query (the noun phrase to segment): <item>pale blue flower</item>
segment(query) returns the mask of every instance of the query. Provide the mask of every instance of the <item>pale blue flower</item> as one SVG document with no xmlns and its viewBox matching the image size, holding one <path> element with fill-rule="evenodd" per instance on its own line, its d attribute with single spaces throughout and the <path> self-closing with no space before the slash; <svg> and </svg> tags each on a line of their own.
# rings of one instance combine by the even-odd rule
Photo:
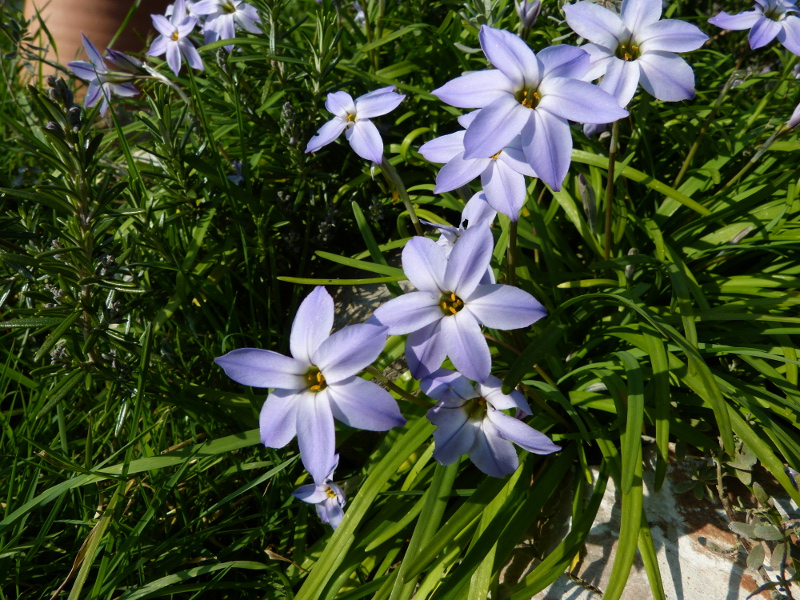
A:
<svg viewBox="0 0 800 600">
<path fill-rule="evenodd" d="M 130 97 L 139 94 L 138 90 L 129 82 L 135 79 L 134 74 L 108 69 L 105 60 L 107 60 L 119 68 L 117 64 L 110 59 L 104 59 L 97 49 L 86 36 L 82 34 L 83 45 L 90 62 L 82 61 L 73 61 L 67 65 L 77 77 L 89 83 L 88 89 L 85 99 L 84 106 L 91 107 L 100 102 L 100 115 L 105 114 L 112 94 L 124 97 Z M 129 59 L 132 65 L 134 60 L 120 52 L 114 52 L 115 61 L 122 57 Z"/>
<path fill-rule="evenodd" d="M 363 95 L 354 101 L 348 93 L 340 91 L 329 94 L 325 105 L 327 110 L 334 114 L 334 118 L 324 124 L 308 143 L 305 153 L 315 152 L 324 146 L 332 142 L 344 131 L 347 139 L 355 153 L 365 159 L 380 164 L 383 157 L 383 141 L 377 129 L 370 119 L 374 117 L 383 115 L 395 109 L 406 96 L 394 92 L 394 86 L 388 86 Z"/>
<path fill-rule="evenodd" d="M 194 3 L 192 10 L 196 15 L 206 16 L 203 26 L 204 40 L 206 44 L 219 40 L 235 38 L 237 27 L 252 33 L 261 33 L 261 29 L 257 26 L 261 23 L 258 13 L 254 7 L 240 0 L 201 0 Z M 234 46 L 226 45 L 226 50 L 231 51 Z"/>
<path fill-rule="evenodd" d="M 541 4 L 540 0 L 514 0 L 515 10 L 519 18 L 522 25 L 525 29 L 530 29 L 536 22 L 541 10 Z"/>
<path fill-rule="evenodd" d="M 750 29 L 749 42 L 751 48 L 756 49 L 764 46 L 776 38 L 783 46 L 796 55 L 800 55 L 800 10 L 796 5 L 796 0 L 756 0 L 754 10 L 731 15 L 724 11 L 709 19 L 708 22 L 723 29 L 732 30 L 739 30 Z"/>
<path fill-rule="evenodd" d="M 166 59 L 169 66 L 177 77 L 180 70 L 183 56 L 190 67 L 200 70 L 205 70 L 199 54 L 188 38 L 189 34 L 193 31 L 198 21 L 195 17 L 187 16 L 184 0 L 177 0 L 174 5 L 173 13 L 169 19 L 162 15 L 151 15 L 154 27 L 161 34 L 152 43 L 146 55 L 153 56 L 159 56 L 166 53 Z"/>
<path fill-rule="evenodd" d="M 343 508 L 346 503 L 346 497 L 341 487 L 333 482 L 333 474 L 338 464 L 338 454 L 336 454 L 325 478 L 319 482 L 315 480 L 314 484 L 303 485 L 292 492 L 292 496 L 302 501 L 315 505 L 316 512 L 322 522 L 330 524 L 335 531 L 344 516 Z"/>
<path fill-rule="evenodd" d="M 432 93 L 447 103 L 456 107 L 482 109 L 468 128 L 464 137 L 465 158 L 489 158 L 506 148 L 518 135 L 522 135 L 522 147 L 528 163 L 540 179 L 555 190 L 559 190 L 568 170 L 571 159 L 572 137 L 568 120 L 586 123 L 605 123 L 615 121 L 628 115 L 612 96 L 592 84 L 580 80 L 590 68 L 590 57 L 583 50 L 566 45 L 552 46 L 536 54 L 515 34 L 483 25 L 479 35 L 481 46 L 488 59 L 498 69 L 473 72 L 454 79 Z"/>
<path fill-rule="evenodd" d="M 375 311 L 374 318 L 380 323 L 387 326 L 389 334 L 409 334 L 406 344 L 406 356 L 411 373 L 416 379 L 429 375 L 441 366 L 447 356 L 457 369 L 472 380 L 485 382 L 491 371 L 490 351 L 480 325 L 502 330 L 526 327 L 546 315 L 544 307 L 528 293 L 516 287 L 497 284 L 481 284 L 490 263 L 493 247 L 493 238 L 486 222 L 470 228 L 462 234 L 448 256 L 444 248 L 428 238 L 415 237 L 406 244 L 402 256 L 403 271 L 418 290 L 390 300 Z"/>
<path fill-rule="evenodd" d="M 435 448 L 433 457 L 443 465 L 450 465 L 458 461 L 462 455 L 468 454 L 471 461 L 483 472 L 493 477 L 502 477 L 515 471 L 520 463 L 512 442 L 524 449 L 535 454 L 549 454 L 561 449 L 546 436 L 503 410 L 512 410 L 521 415 L 530 415 L 531 411 L 522 394 L 515 390 L 510 394 L 501 393 L 502 381 L 490 375 L 484 383 L 478 383 L 474 386 L 459 373 L 445 369 L 440 369 L 420 381 L 420 387 L 425 394 L 440 401 L 425 415 L 437 428 L 434 432 Z"/>
<path fill-rule="evenodd" d="M 698 27 L 686 22 L 672 19 L 660 20 L 662 12 L 662 0 L 623 0 L 619 14 L 592 2 L 584 1 L 564 7 L 567 22 L 574 31 L 592 43 L 580 46 L 592 56 L 592 70 L 586 75 L 587 80 L 603 76 L 599 86 L 615 96 L 621 106 L 626 106 L 632 98 L 639 84 L 658 100 L 675 101 L 690 99 L 695 95 L 695 83 L 693 69 L 676 53 L 694 50 L 702 46 L 708 38 Z"/>
<path fill-rule="evenodd" d="M 249 348 L 235 350 L 215 360 L 233 380 L 245 385 L 262 388 L 273 388 L 261 410 L 260 419 L 261 440 L 266 447 L 281 448 L 297 436 L 303 465 L 317 482 L 326 481 L 335 451 L 334 418 L 354 428 L 375 431 L 383 431 L 405 424 L 396 402 L 388 392 L 376 384 L 355 376 L 376 359 L 385 346 L 387 328 L 372 324 L 350 325 L 330 335 L 334 314 L 334 301 L 323 287 L 318 287 L 301 303 L 293 323 L 290 338 L 291 358 L 272 351 Z"/>
<path fill-rule="evenodd" d="M 527 194 L 527 185 L 524 176 L 536 177 L 536 173 L 528 163 L 522 145 L 522 136 L 517 136 L 501 151 L 488 158 L 465 158 L 464 138 L 467 131 L 461 131 L 436 138 L 420 147 L 419 151 L 427 160 L 437 163 L 446 163 L 437 175 L 434 193 L 441 193 L 453 190 L 468 183 L 479 175 L 486 199 L 495 210 L 508 216 L 513 221 L 517 220 Z M 466 130 L 480 111 L 474 111 L 459 118 L 459 122 Z"/>
<path fill-rule="evenodd" d="M 436 243 L 444 248 L 448 258 L 460 236 L 470 227 L 476 227 L 482 224 L 491 225 L 495 218 L 498 211 L 489 204 L 483 191 L 480 191 L 472 196 L 462 211 L 458 226 L 443 225 L 422 221 L 427 225 L 438 229 L 441 235 Z M 481 281 L 481 283 L 494 283 L 491 267 L 488 267 L 487 272 L 491 281 Z"/>
</svg>

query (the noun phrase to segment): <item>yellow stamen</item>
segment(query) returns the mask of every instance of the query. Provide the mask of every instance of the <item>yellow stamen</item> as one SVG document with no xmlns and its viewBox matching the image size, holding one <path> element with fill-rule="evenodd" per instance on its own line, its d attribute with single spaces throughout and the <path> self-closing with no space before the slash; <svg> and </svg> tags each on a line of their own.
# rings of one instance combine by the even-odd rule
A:
<svg viewBox="0 0 800 600">
<path fill-rule="evenodd" d="M 444 315 L 454 315 L 464 307 L 464 302 L 456 294 L 451 292 L 449 296 L 445 293 L 440 300 L 440 306 Z"/>
<path fill-rule="evenodd" d="M 178 41 L 180 38 L 179 33 L 176 31 L 172 33 L 171 36 L 172 41 Z"/>
</svg>

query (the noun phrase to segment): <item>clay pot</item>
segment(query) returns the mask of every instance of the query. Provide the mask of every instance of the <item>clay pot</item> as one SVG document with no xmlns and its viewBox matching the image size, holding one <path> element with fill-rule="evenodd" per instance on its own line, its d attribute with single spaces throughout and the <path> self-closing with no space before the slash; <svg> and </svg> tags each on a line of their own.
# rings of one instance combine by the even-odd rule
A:
<svg viewBox="0 0 800 600">
<path fill-rule="evenodd" d="M 38 9 L 55 41 L 57 52 L 51 47 L 46 57 L 50 60 L 56 60 L 63 64 L 76 59 L 85 59 L 82 47 L 81 33 L 85 34 L 102 53 L 123 22 L 131 7 L 135 4 L 135 0 L 28 0 L 25 13 L 28 18 L 36 14 L 34 6 Z M 114 49 L 131 52 L 138 52 L 144 50 L 146 37 L 152 29 L 151 14 L 163 14 L 170 0 L 141 0 L 139 6 L 126 27 L 113 45 Z M 47 46 L 47 38 L 43 37 L 40 43 L 43 47 Z M 37 30 L 36 21 L 32 29 Z"/>
</svg>

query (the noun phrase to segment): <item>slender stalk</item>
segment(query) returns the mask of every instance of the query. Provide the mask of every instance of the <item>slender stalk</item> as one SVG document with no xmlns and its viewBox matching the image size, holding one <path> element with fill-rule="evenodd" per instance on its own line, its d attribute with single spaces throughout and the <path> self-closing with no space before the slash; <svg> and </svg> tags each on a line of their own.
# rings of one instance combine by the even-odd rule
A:
<svg viewBox="0 0 800 600">
<path fill-rule="evenodd" d="M 417 235 L 422 236 L 423 234 L 419 221 L 409 197 L 403 181 L 393 166 L 385 156 L 381 163 L 381 169 L 387 181 L 395 190 L 399 196 L 408 212 Z"/>
<path fill-rule="evenodd" d="M 367 44 L 371 44 L 374 40 L 373 28 L 370 19 L 370 9 L 373 2 L 364 2 L 363 8 L 365 29 L 367 41 Z M 368 52 L 373 73 L 378 70 L 378 63 L 376 54 L 374 48 L 372 48 Z"/>
<path fill-rule="evenodd" d="M 508 285 L 516 285 L 516 275 L 515 271 L 516 265 L 516 257 L 517 237 L 518 221 L 512 220 L 509 224 L 509 234 L 507 254 L 507 281 Z"/>
<path fill-rule="evenodd" d="M 427 409 L 431 407 L 432 404 L 407 392 L 395 384 L 383 375 L 383 373 L 373 366 L 369 366 L 364 370 L 372 375 L 392 391 L 396 393 L 404 399 L 417 405 Z"/>
<path fill-rule="evenodd" d="M 617 149 L 619 134 L 619 121 L 615 121 L 612 126 L 611 138 L 609 152 L 609 159 L 606 188 L 605 209 L 605 235 L 604 260 L 609 260 L 611 252 L 611 242 L 612 208 L 615 165 L 615 160 Z"/>
</svg>

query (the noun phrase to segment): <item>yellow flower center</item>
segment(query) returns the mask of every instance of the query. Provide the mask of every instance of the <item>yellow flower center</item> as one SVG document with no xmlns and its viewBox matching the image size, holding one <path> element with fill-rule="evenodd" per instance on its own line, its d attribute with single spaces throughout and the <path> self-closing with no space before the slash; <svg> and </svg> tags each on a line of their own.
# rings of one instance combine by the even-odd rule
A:
<svg viewBox="0 0 800 600">
<path fill-rule="evenodd" d="M 439 304 L 443 313 L 449 316 L 454 315 L 464 307 L 464 302 L 454 293 L 442 295 Z"/>
<path fill-rule="evenodd" d="M 475 399 L 471 400 L 470 405 L 467 409 L 468 417 L 475 420 L 483 420 L 486 414 L 487 410 L 487 403 L 483 396 Z"/>
<path fill-rule="evenodd" d="M 180 38 L 179 33 L 176 31 L 171 34 L 171 40 L 174 41 L 178 41 Z"/>
<path fill-rule="evenodd" d="M 328 487 L 326 491 L 327 496 L 330 498 L 336 498 L 336 494 L 333 490 L 332 488 Z"/>
<path fill-rule="evenodd" d="M 236 9 L 232 2 L 228 1 L 221 4 L 222 11 L 229 14 L 237 12 L 236 11 Z"/>
<path fill-rule="evenodd" d="M 317 367 L 312 366 L 305 376 L 305 378 L 309 385 L 309 389 L 315 392 L 323 391 L 327 386 L 326 380 Z"/>
<path fill-rule="evenodd" d="M 348 123 L 355 122 L 356 118 L 356 116 L 357 115 L 348 113 L 347 117 L 347 121 Z"/>
<path fill-rule="evenodd" d="M 527 108 L 531 109 L 535 109 L 541 99 L 541 95 L 537 91 L 524 89 L 516 93 L 516 98 L 521 104 Z"/>
<path fill-rule="evenodd" d="M 616 55 L 617 57 L 626 61 L 632 61 L 637 59 L 640 57 L 639 46 L 636 45 L 631 41 L 623 43 L 616 49 Z"/>
</svg>

